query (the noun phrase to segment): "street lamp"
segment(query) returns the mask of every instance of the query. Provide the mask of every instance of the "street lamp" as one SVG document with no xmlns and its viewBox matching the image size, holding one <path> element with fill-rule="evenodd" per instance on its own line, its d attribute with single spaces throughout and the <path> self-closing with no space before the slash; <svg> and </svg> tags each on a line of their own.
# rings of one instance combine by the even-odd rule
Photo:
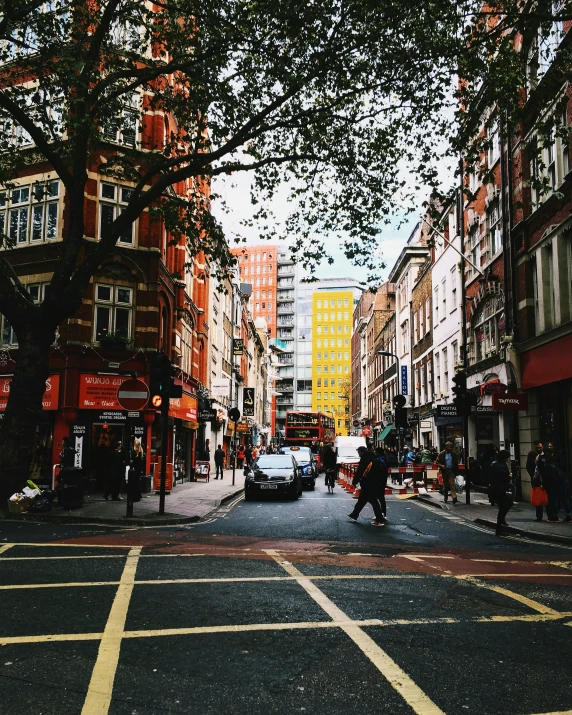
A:
<svg viewBox="0 0 572 715">
<path fill-rule="evenodd" d="M 399 360 L 398 356 L 394 353 L 390 351 L 382 350 L 378 350 L 376 354 L 386 357 L 391 357 L 395 358 L 396 364 L 396 383 L 397 393 L 395 394 L 400 394 L 400 379 Z M 399 463 L 402 449 L 401 440 L 401 426 L 398 429 L 398 467 Z M 385 382 L 385 370 L 383 365 L 382 380 L 382 386 Z"/>
</svg>

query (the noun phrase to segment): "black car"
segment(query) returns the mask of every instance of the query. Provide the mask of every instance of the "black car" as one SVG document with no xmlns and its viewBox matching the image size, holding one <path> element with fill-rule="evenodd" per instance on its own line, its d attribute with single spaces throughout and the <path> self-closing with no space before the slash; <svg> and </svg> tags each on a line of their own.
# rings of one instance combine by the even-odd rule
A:
<svg viewBox="0 0 572 715">
<path fill-rule="evenodd" d="M 256 495 L 268 494 L 285 495 L 293 499 L 297 499 L 302 491 L 301 471 L 295 459 L 290 455 L 282 455 L 262 455 L 255 460 L 250 467 L 245 467 L 245 500 L 250 500 Z"/>
<path fill-rule="evenodd" d="M 291 446 L 292 447 L 284 446 L 280 448 L 280 454 L 292 454 L 301 470 L 301 476 L 303 485 L 308 487 L 314 491 L 318 471 L 317 462 L 309 447 Z"/>
</svg>

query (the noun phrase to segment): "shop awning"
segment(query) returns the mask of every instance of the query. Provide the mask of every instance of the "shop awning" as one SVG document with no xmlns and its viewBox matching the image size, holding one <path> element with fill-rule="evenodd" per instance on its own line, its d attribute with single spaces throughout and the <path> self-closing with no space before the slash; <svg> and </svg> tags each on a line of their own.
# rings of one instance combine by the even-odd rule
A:
<svg viewBox="0 0 572 715">
<path fill-rule="evenodd" d="M 389 424 L 391 425 L 386 426 L 382 432 L 379 438 L 379 442 L 385 439 L 388 435 L 394 428 L 394 424 Z"/>
</svg>

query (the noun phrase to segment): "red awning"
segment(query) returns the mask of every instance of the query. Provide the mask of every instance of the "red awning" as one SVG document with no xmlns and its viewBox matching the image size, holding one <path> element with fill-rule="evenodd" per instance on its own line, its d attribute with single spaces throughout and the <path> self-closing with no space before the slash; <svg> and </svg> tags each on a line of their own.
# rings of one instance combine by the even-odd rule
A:
<svg viewBox="0 0 572 715">
<path fill-rule="evenodd" d="M 521 373 L 522 389 L 527 389 L 567 379 L 572 378 L 572 334 L 521 354 Z"/>
</svg>

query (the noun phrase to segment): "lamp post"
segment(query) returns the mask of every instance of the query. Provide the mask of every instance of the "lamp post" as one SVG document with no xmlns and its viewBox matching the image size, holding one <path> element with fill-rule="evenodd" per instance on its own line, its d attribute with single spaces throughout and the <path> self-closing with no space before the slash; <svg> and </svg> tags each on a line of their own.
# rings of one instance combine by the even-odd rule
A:
<svg viewBox="0 0 572 715">
<path fill-rule="evenodd" d="M 379 350 L 375 353 L 384 357 L 393 357 L 396 362 L 396 386 L 397 390 L 396 394 L 401 394 L 400 385 L 400 369 L 399 360 L 398 356 L 394 353 L 390 351 L 383 350 Z M 398 427 L 398 455 L 397 453 L 398 467 L 402 450 L 401 427 Z M 385 382 L 384 377 L 385 373 L 385 369 L 383 369 L 383 379 L 382 384 Z"/>
</svg>

